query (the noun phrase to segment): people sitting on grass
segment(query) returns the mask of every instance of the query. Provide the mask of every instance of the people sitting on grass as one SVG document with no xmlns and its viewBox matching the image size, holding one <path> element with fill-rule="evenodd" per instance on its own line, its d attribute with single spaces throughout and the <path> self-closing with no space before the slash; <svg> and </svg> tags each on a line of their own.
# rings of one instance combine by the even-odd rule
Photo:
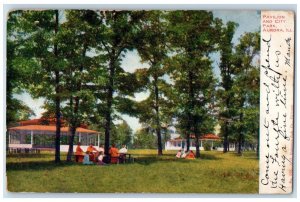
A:
<svg viewBox="0 0 300 202">
<path fill-rule="evenodd" d="M 97 159 L 98 160 L 97 163 L 99 165 L 106 165 L 103 161 L 104 156 L 104 152 L 102 151 L 100 151 L 98 156 Z"/>
<path fill-rule="evenodd" d="M 94 147 L 92 143 L 91 143 L 87 149 L 87 152 L 89 152 L 90 160 L 91 161 L 95 161 L 95 156 L 97 156 L 97 154 L 98 150 Z"/>
<path fill-rule="evenodd" d="M 187 154 L 185 158 L 188 159 L 195 159 L 195 155 L 193 151 L 191 149 Z"/>
<path fill-rule="evenodd" d="M 115 147 L 115 144 L 111 144 L 113 145 L 111 146 L 109 152 L 111 159 L 111 163 L 118 163 L 119 154 L 119 150 Z"/>
<path fill-rule="evenodd" d="M 83 160 L 84 152 L 81 148 L 81 146 L 80 148 L 81 144 L 79 141 L 76 148 L 75 157 L 75 161 L 78 162 L 82 162 Z"/>
<path fill-rule="evenodd" d="M 177 158 L 181 158 L 182 152 L 181 153 L 182 150 L 181 149 L 177 152 L 176 156 Z"/>
<path fill-rule="evenodd" d="M 177 158 L 191 159 L 195 159 L 195 155 L 193 151 L 192 150 L 183 152 L 183 154 L 181 150 L 179 150 L 176 155 Z"/>
<path fill-rule="evenodd" d="M 120 163 L 124 163 L 126 158 L 126 154 L 128 150 L 127 151 L 126 145 L 122 145 L 122 147 L 119 151 L 119 159 Z"/>
<path fill-rule="evenodd" d="M 90 152 L 89 154 L 88 150 L 84 156 L 83 163 L 85 165 L 92 165 L 93 163 L 93 161 L 90 161 L 90 154 L 89 156 Z"/>
<path fill-rule="evenodd" d="M 102 143 L 99 148 L 99 152 L 103 152 L 104 154 L 104 145 Z"/>
<path fill-rule="evenodd" d="M 188 152 L 189 151 L 186 151 L 181 154 L 181 158 L 185 158 L 187 156 Z"/>
<path fill-rule="evenodd" d="M 97 152 L 97 149 L 93 146 L 92 142 L 87 148 L 87 151 L 90 152 L 95 152 L 93 151 Z"/>
<path fill-rule="evenodd" d="M 119 151 L 120 154 L 126 154 L 128 151 L 126 147 L 126 145 L 122 145 L 122 147 Z"/>
</svg>

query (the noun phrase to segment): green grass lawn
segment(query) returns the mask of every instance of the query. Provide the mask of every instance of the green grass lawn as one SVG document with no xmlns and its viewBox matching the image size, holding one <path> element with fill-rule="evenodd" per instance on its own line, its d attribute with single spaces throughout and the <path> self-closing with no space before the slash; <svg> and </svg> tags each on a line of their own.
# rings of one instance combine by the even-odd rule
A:
<svg viewBox="0 0 300 202">
<path fill-rule="evenodd" d="M 201 193 L 258 193 L 258 160 L 255 155 L 255 153 L 247 152 L 242 156 L 238 156 L 234 153 L 226 153 L 211 151 L 201 151 L 201 159 L 192 160 L 180 159 L 175 158 L 176 151 L 172 151 L 164 152 L 164 156 L 157 158 L 155 150 L 132 150 L 130 151 L 136 159 L 135 163 L 104 166 L 92 165 L 84 165 L 76 163 L 67 163 L 63 161 L 61 164 L 57 165 L 53 163 L 54 153 L 31 154 L 23 155 L 12 154 L 7 156 L 7 164 L 6 168 L 7 182 L 7 190 L 11 192 L 54 192 L 59 193 L 63 192 L 94 193 Z M 62 159 L 65 160 L 65 154 L 62 154 Z"/>
</svg>

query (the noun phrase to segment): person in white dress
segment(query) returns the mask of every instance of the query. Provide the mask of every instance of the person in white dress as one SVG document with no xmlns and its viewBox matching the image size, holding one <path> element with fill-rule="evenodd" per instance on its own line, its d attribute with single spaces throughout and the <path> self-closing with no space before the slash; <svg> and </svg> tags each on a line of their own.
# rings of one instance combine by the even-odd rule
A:
<svg viewBox="0 0 300 202">
<path fill-rule="evenodd" d="M 126 158 L 126 155 L 128 151 L 126 147 L 126 145 L 122 145 L 122 147 L 119 151 L 120 156 L 119 157 L 120 162 L 124 163 Z"/>
</svg>

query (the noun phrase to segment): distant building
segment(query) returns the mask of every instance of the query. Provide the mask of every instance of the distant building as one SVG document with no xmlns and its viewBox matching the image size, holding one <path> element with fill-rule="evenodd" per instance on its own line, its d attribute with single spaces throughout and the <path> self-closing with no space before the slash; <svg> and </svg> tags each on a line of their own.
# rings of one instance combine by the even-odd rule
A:
<svg viewBox="0 0 300 202">
<path fill-rule="evenodd" d="M 218 123 L 214 129 L 214 134 L 212 133 L 201 135 L 199 139 L 199 148 L 200 150 L 204 150 L 204 143 L 208 143 L 211 147 L 211 150 L 223 151 L 223 147 L 222 145 L 217 147 L 215 142 L 222 142 L 222 140 L 219 136 L 221 127 Z M 176 132 L 176 128 L 172 126 L 168 128 L 168 129 L 170 133 L 170 138 L 165 144 L 165 150 L 180 150 L 178 149 L 186 150 L 186 140 L 182 134 L 182 136 Z M 190 136 L 190 150 L 196 150 L 195 141 L 195 137 L 192 133 Z M 236 149 L 235 144 L 230 142 L 229 147 L 229 151 L 235 151 Z"/>
<path fill-rule="evenodd" d="M 180 150 L 178 149 L 186 150 L 186 139 L 180 137 L 176 137 L 167 141 L 165 144 L 165 150 Z M 222 140 L 216 135 L 212 134 L 204 134 L 206 135 L 202 135 L 199 139 L 199 148 L 200 150 L 204 150 L 204 142 L 208 142 L 210 144 L 211 148 L 211 149 L 215 149 L 214 144 L 214 142 L 218 141 L 218 142 Z M 195 137 L 192 133 L 190 136 L 190 150 L 196 150 L 195 141 Z"/>
</svg>

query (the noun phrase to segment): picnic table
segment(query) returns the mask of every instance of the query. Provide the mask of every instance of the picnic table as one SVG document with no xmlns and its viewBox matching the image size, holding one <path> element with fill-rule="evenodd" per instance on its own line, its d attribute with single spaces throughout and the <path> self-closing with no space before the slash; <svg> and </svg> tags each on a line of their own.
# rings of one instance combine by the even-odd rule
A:
<svg viewBox="0 0 300 202">
<path fill-rule="evenodd" d="M 110 157 L 111 161 L 110 159 L 110 163 L 114 164 L 127 163 L 134 162 L 134 157 L 133 159 L 131 155 L 133 154 L 125 153 L 120 153 L 118 157 Z"/>
<path fill-rule="evenodd" d="M 133 155 L 129 153 L 124 153 L 126 154 L 120 154 L 124 156 L 124 163 L 128 163 L 132 162 L 133 163 L 134 162 L 134 158 L 130 157 Z"/>
<path fill-rule="evenodd" d="M 117 157 L 110 157 L 110 163 L 114 164 L 127 163 L 133 163 L 134 161 L 134 157 L 133 159 L 132 154 L 128 153 L 124 153 L 122 154 L 121 154 Z M 84 155 L 75 155 L 77 160 L 77 162 L 83 162 L 83 159 Z M 90 161 L 95 162 L 96 162 L 96 160 L 94 155 L 90 155 Z"/>
</svg>

